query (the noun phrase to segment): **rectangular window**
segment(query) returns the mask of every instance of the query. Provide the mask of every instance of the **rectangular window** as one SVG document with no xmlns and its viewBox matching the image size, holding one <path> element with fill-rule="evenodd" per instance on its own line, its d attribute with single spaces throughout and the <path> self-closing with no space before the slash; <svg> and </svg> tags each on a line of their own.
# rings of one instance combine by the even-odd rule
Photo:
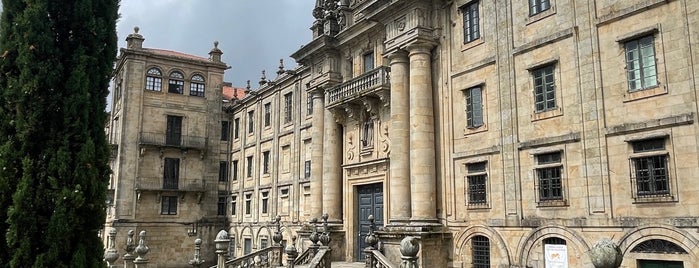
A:
<svg viewBox="0 0 699 268">
<path fill-rule="evenodd" d="M 219 176 L 218 181 L 220 182 L 224 182 L 228 180 L 228 162 L 226 161 L 220 161 L 219 172 Z"/>
<path fill-rule="evenodd" d="M 217 215 L 220 216 L 224 216 L 226 215 L 227 207 L 227 194 L 225 193 L 219 193 L 217 207 Z"/>
<path fill-rule="evenodd" d="M 264 126 L 266 127 L 271 125 L 271 103 L 267 103 L 265 104 L 264 105 L 264 110 L 265 114 L 264 119 Z"/>
<path fill-rule="evenodd" d="M 550 9 L 550 0 L 529 0 L 529 10 L 530 16 L 533 16 L 549 9 Z"/>
<path fill-rule="evenodd" d="M 264 249 L 268 247 L 268 239 L 264 238 L 263 237 L 260 241 L 260 249 Z"/>
<path fill-rule="evenodd" d="M 539 201 L 547 201 L 564 200 L 562 180 L 561 175 L 562 171 L 561 156 L 562 152 L 553 152 L 551 153 L 547 153 L 536 155 L 537 164 L 536 173 L 539 186 L 538 194 L 539 192 Z"/>
<path fill-rule="evenodd" d="M 205 91 L 205 86 L 203 83 L 191 82 L 190 87 L 190 95 L 193 96 L 204 97 Z"/>
<path fill-rule="evenodd" d="M 247 170 L 246 177 L 251 178 L 253 175 L 253 157 L 251 156 L 247 156 L 249 157 L 246 157 Z"/>
<path fill-rule="evenodd" d="M 650 139 L 632 142 L 633 152 L 639 155 L 632 155 L 630 159 L 632 170 L 632 181 L 635 181 L 635 197 L 640 198 L 645 198 L 671 196 L 670 187 L 670 181 L 668 163 L 668 154 L 665 148 L 665 138 Z"/>
<path fill-rule="evenodd" d="M 270 153 L 269 151 L 265 151 L 264 153 L 263 151 L 263 174 L 269 174 L 270 158 Z"/>
<path fill-rule="evenodd" d="M 481 87 L 475 87 L 467 89 L 464 93 L 465 95 L 467 122 L 467 127 L 472 128 L 476 128 L 481 126 L 484 124 L 483 119 L 482 91 Z"/>
<path fill-rule="evenodd" d="M 234 139 L 238 139 L 239 138 L 240 128 L 240 120 L 239 118 L 235 118 L 234 121 L 234 126 L 233 124 L 234 132 Z"/>
<path fill-rule="evenodd" d="M 146 90 L 155 91 L 161 91 L 162 85 L 162 78 L 158 77 L 148 76 L 146 78 Z"/>
<path fill-rule="evenodd" d="M 306 160 L 304 163 L 304 178 L 310 178 L 311 176 L 311 162 L 310 160 Z"/>
<path fill-rule="evenodd" d="M 248 114 L 248 133 L 253 133 L 254 131 L 254 111 L 249 111 Z"/>
<path fill-rule="evenodd" d="M 245 214 L 247 215 L 251 215 L 251 201 L 252 193 L 248 193 L 246 194 L 245 195 Z"/>
<path fill-rule="evenodd" d="M 181 80 L 169 79 L 168 82 L 169 83 L 168 92 L 171 93 L 179 94 L 183 94 L 184 85 L 184 81 Z"/>
<path fill-rule="evenodd" d="M 162 196 L 161 199 L 161 214 L 164 215 L 177 215 L 178 197 L 176 196 Z"/>
<path fill-rule="evenodd" d="M 238 177 L 238 160 L 233 160 L 232 163 L 232 181 L 237 181 Z"/>
<path fill-rule="evenodd" d="M 551 64 L 543 67 L 532 70 L 533 82 L 534 86 L 535 108 L 535 112 L 541 112 L 551 110 L 556 108 L 555 90 L 555 86 L 554 75 L 555 65 Z"/>
<path fill-rule="evenodd" d="M 178 189 L 180 158 L 164 158 L 164 164 L 163 185 L 163 189 Z"/>
<path fill-rule="evenodd" d="M 263 214 L 267 214 L 268 212 L 268 208 L 269 192 L 267 191 L 263 192 L 261 192 L 261 213 Z"/>
<path fill-rule="evenodd" d="M 628 89 L 630 92 L 642 90 L 658 86 L 654 47 L 654 36 L 651 35 L 628 41 L 624 44 L 625 48 L 627 77 L 628 83 Z"/>
<path fill-rule="evenodd" d="M 374 55 L 373 51 L 365 54 L 364 53 L 363 60 L 363 64 L 364 62 L 363 69 L 364 73 L 366 73 L 374 69 Z"/>
<path fill-rule="evenodd" d="M 227 141 L 229 140 L 230 130 L 230 122 L 228 121 L 221 121 L 221 135 L 220 140 L 223 141 Z"/>
<path fill-rule="evenodd" d="M 284 116 L 284 122 L 286 123 L 290 123 L 293 119 L 293 92 L 290 92 L 284 95 L 284 103 L 285 107 Z"/>
<path fill-rule="evenodd" d="M 245 238 L 244 241 L 244 255 L 250 254 L 252 251 L 252 240 L 249 238 Z"/>
<path fill-rule="evenodd" d="M 479 5 L 478 1 L 475 1 L 461 7 L 460 9 L 463 15 L 463 23 L 464 43 L 469 43 L 480 38 L 479 25 Z"/>
<path fill-rule="evenodd" d="M 231 259 L 234 259 L 236 255 L 235 254 L 235 250 L 236 242 L 235 237 L 230 237 L 229 246 L 229 251 L 228 253 Z"/>
<path fill-rule="evenodd" d="M 486 170 L 487 162 L 479 162 L 477 163 L 472 163 L 467 165 L 468 203 L 469 206 L 482 206 L 487 205 L 487 174 Z"/>
<path fill-rule="evenodd" d="M 169 115 L 167 116 L 166 139 L 166 145 L 172 145 L 177 146 L 181 145 L 182 127 L 182 116 L 177 116 Z"/>
<path fill-rule="evenodd" d="M 237 195 L 231 195 L 231 215 L 235 216 L 237 213 Z"/>
<path fill-rule="evenodd" d="M 312 93 L 308 93 L 307 96 L 306 105 L 307 103 L 306 111 L 307 109 L 307 115 L 312 115 L 313 113 L 313 95 Z"/>
</svg>

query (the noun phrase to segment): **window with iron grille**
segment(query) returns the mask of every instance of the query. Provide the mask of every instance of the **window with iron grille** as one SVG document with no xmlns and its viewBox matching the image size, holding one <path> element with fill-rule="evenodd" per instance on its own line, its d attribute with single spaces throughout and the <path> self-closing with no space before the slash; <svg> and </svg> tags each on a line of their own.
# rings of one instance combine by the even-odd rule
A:
<svg viewBox="0 0 699 268">
<path fill-rule="evenodd" d="M 476 128 L 481 126 L 484 124 L 483 119 L 482 89 L 481 87 L 480 87 L 474 87 L 468 89 L 464 91 L 466 106 L 466 110 L 467 128 Z"/>
<path fill-rule="evenodd" d="M 265 104 L 264 105 L 264 114 L 265 112 L 264 121 L 264 126 L 266 127 L 271 125 L 271 103 L 267 103 Z"/>
<path fill-rule="evenodd" d="M 284 122 L 286 123 L 290 123 L 293 119 L 293 92 L 290 92 L 284 95 L 284 109 L 285 107 L 284 114 Z"/>
<path fill-rule="evenodd" d="M 544 245 L 548 244 L 549 245 L 566 245 L 566 240 L 558 237 L 549 237 L 542 240 L 542 241 Z"/>
<path fill-rule="evenodd" d="M 637 141 L 633 141 L 632 144 L 634 154 L 630 158 L 631 174 L 632 184 L 635 184 L 634 198 L 671 197 L 670 180 L 668 164 L 668 154 L 665 148 L 665 137 Z"/>
<path fill-rule="evenodd" d="M 225 193 L 219 193 L 217 207 L 217 215 L 220 216 L 224 216 L 226 215 L 227 207 L 227 194 Z"/>
<path fill-rule="evenodd" d="M 164 158 L 163 179 L 163 189 L 178 189 L 180 158 Z"/>
<path fill-rule="evenodd" d="M 472 256 L 472 260 L 473 268 L 490 268 L 490 243 L 488 238 L 484 236 L 474 236 L 471 240 Z"/>
<path fill-rule="evenodd" d="M 169 84 L 168 91 L 169 93 L 182 94 L 183 94 L 184 86 L 184 76 L 182 73 L 175 71 L 170 74 L 168 81 L 168 86 Z"/>
<path fill-rule="evenodd" d="M 479 16 L 479 1 L 474 1 L 461 7 L 460 7 L 463 17 L 463 25 L 464 43 L 469 43 L 480 38 L 480 33 L 479 29 L 480 25 Z"/>
<path fill-rule="evenodd" d="M 218 181 L 220 182 L 224 182 L 228 180 L 228 162 L 226 161 L 220 161 L 219 172 L 219 177 Z"/>
<path fill-rule="evenodd" d="M 264 153 L 263 151 L 263 174 L 269 174 L 270 170 L 269 171 L 270 161 L 270 153 L 269 151 L 265 151 Z"/>
<path fill-rule="evenodd" d="M 161 91 L 162 89 L 162 75 L 161 71 L 157 68 L 151 68 L 147 71 L 146 78 L 146 88 L 144 89 L 151 91 Z"/>
<path fill-rule="evenodd" d="M 563 167 L 561 160 L 561 152 L 553 152 L 551 153 L 547 153 L 536 155 L 537 164 L 536 169 L 536 174 L 538 182 L 538 188 L 539 202 L 553 201 L 560 200 L 564 200 L 563 187 L 561 175 Z"/>
<path fill-rule="evenodd" d="M 487 164 L 486 161 L 482 162 L 467 164 L 467 176 L 468 202 L 468 206 L 470 207 L 487 206 L 487 172 L 486 168 Z"/>
<path fill-rule="evenodd" d="M 656 64 L 654 45 L 654 36 L 650 35 L 625 42 L 624 47 L 625 47 L 626 67 L 628 86 L 628 90 L 631 92 L 652 88 L 658 86 Z"/>
<path fill-rule="evenodd" d="M 551 5 L 550 4 L 550 0 L 529 0 L 529 10 L 530 16 L 533 16 L 550 9 Z"/>
<path fill-rule="evenodd" d="M 533 79 L 535 104 L 535 112 L 541 112 L 551 110 L 556 108 L 555 86 L 554 75 L 555 65 L 552 64 L 531 70 Z"/>
<path fill-rule="evenodd" d="M 204 97 L 205 91 L 205 83 L 204 78 L 200 75 L 193 75 L 191 79 L 190 88 L 190 96 Z"/>
<path fill-rule="evenodd" d="M 162 196 L 161 199 L 161 214 L 164 215 L 176 215 L 177 213 L 178 197 L 176 196 Z"/>
</svg>

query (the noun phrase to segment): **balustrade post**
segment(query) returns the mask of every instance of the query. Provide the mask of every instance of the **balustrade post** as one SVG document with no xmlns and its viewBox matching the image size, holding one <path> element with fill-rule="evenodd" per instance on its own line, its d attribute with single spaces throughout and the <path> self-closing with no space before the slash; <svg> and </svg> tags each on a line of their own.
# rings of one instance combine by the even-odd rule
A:
<svg viewBox="0 0 699 268">
<path fill-rule="evenodd" d="M 311 256 L 315 256 L 315 254 L 317 254 L 319 246 L 318 244 L 319 240 L 319 235 L 317 231 L 317 227 L 318 219 L 316 218 L 312 218 L 310 222 L 313 227 L 313 231 L 310 236 L 309 239 L 310 240 L 312 244 L 309 248 L 309 252 Z"/>
<path fill-rule="evenodd" d="M 199 268 L 205 261 L 202 259 L 201 258 L 200 252 L 202 241 L 200 238 L 196 238 L 194 242 L 195 246 L 195 250 L 194 254 L 193 259 L 189 261 L 189 264 L 193 266 L 194 267 Z"/>
<path fill-rule="evenodd" d="M 292 236 L 292 243 L 291 243 L 287 246 L 285 250 L 287 255 L 287 267 L 290 268 L 294 268 L 294 262 L 297 256 L 298 256 L 298 252 L 295 246 L 296 238 L 296 236 Z"/>
<path fill-rule="evenodd" d="M 416 237 L 408 236 L 401 240 L 400 245 L 400 250 L 402 262 L 401 263 L 400 268 L 419 268 L 417 261 L 418 259 L 417 255 L 420 248 L 419 243 Z"/>
<path fill-rule="evenodd" d="M 125 248 L 124 248 L 126 252 L 124 256 L 123 255 L 124 264 L 124 268 L 134 268 L 134 264 L 133 262 L 135 258 L 133 254 L 136 247 L 133 241 L 133 239 L 135 232 L 134 230 L 129 230 L 127 233 L 127 238 Z"/>
<path fill-rule="evenodd" d="M 112 268 L 116 267 L 115 262 L 118 258 L 119 256 L 115 247 L 115 239 L 117 232 L 118 231 L 114 228 L 110 228 L 107 243 L 108 244 L 104 254 L 104 260 L 108 263 L 108 267 Z"/>
<path fill-rule="evenodd" d="M 225 267 L 225 264 L 227 252 L 229 245 L 230 240 L 228 234 L 225 230 L 221 230 L 217 235 L 215 240 L 214 240 L 217 257 L 217 267 L 221 268 Z"/>
<path fill-rule="evenodd" d="M 375 268 L 376 261 L 372 252 L 376 247 L 377 242 L 378 244 L 378 239 L 374 233 L 375 226 L 374 219 L 373 215 L 369 215 L 368 218 L 370 222 L 370 227 L 369 232 L 365 238 L 365 242 L 368 246 L 363 250 L 365 254 L 365 268 Z"/>
<path fill-rule="evenodd" d="M 146 255 L 149 251 L 149 249 L 147 245 L 145 240 L 146 238 L 146 232 L 147 231 L 143 230 L 139 233 L 139 243 L 137 247 L 136 246 L 135 251 L 138 257 L 135 258 L 134 262 L 135 268 L 147 268 L 148 266 L 149 261 L 146 257 Z"/>
<path fill-rule="evenodd" d="M 282 242 L 283 237 L 280 230 L 280 224 L 281 216 L 277 215 L 274 220 L 273 222 L 276 226 L 276 230 L 272 238 L 274 243 L 271 264 L 274 266 L 278 266 L 276 267 L 282 266 L 282 260 L 281 256 L 283 249 L 281 245 L 281 240 Z"/>
</svg>

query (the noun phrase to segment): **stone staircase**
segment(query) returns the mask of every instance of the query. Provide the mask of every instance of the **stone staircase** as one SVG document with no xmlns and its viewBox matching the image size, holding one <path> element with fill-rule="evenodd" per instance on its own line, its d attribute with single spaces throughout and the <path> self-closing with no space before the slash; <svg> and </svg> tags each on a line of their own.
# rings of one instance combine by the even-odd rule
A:
<svg viewBox="0 0 699 268">
<path fill-rule="evenodd" d="M 365 264 L 361 262 L 332 262 L 332 268 L 361 268 L 365 267 Z M 295 268 L 306 268 L 309 266 L 307 265 L 296 265 Z"/>
</svg>

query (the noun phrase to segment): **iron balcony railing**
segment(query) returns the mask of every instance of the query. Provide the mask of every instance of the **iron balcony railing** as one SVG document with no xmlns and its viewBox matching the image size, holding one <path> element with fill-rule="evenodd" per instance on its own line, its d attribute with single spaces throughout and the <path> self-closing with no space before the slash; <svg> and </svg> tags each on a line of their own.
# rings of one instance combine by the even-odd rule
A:
<svg viewBox="0 0 699 268">
<path fill-rule="evenodd" d="M 389 77 L 390 67 L 382 66 L 371 71 L 354 78 L 329 89 L 326 93 L 326 105 L 329 107 L 342 103 L 346 101 L 355 99 L 365 95 L 378 89 L 390 89 L 390 84 Z"/>
<path fill-rule="evenodd" d="M 164 133 L 142 132 L 140 138 L 140 144 L 144 145 L 163 146 L 179 147 L 183 148 L 200 149 L 205 149 L 206 145 L 206 137 L 195 136 L 177 135 L 179 136 L 169 135 L 169 136 Z"/>
<path fill-rule="evenodd" d="M 166 180 L 161 177 L 149 177 L 145 178 L 137 178 L 136 183 L 136 190 L 149 191 L 179 191 L 200 192 L 205 190 L 205 184 L 204 180 L 200 179 L 186 179 L 180 178 L 176 180 Z"/>
</svg>

